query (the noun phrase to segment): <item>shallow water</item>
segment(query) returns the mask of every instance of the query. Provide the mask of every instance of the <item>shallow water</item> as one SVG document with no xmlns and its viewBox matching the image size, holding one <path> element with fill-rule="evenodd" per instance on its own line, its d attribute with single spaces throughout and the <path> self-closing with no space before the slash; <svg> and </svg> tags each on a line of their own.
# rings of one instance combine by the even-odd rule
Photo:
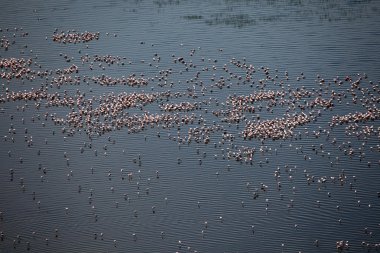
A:
<svg viewBox="0 0 380 253">
<path fill-rule="evenodd" d="M 52 74 L 30 80 L 0 78 L 1 88 L 0 205 L 2 239 L 0 243 L 0 252 L 264 252 L 337 252 L 336 241 L 349 241 L 350 252 L 377 251 L 376 244 L 380 243 L 379 152 L 379 117 L 372 121 L 358 122 L 356 132 L 365 127 L 372 127 L 371 135 L 356 138 L 346 127 L 355 127 L 355 122 L 329 127 L 333 116 L 368 111 L 362 104 L 366 98 L 373 98 L 373 102 L 366 105 L 378 110 L 380 50 L 379 4 L 375 1 L 244 1 L 136 1 L 34 1 L 15 1 L 1 4 L 0 37 L 10 41 L 9 49 L 0 48 L 0 58 L 31 58 L 33 62 L 30 68 L 35 71 L 52 70 Z M 45 100 L 11 101 L 1 100 L 10 92 L 37 90 L 42 87 L 51 94 L 56 92 L 74 97 L 80 92 L 88 99 L 109 94 L 170 92 L 170 98 L 126 109 L 122 112 L 140 116 L 145 112 L 175 116 L 177 112 L 165 112 L 159 107 L 167 103 L 198 102 L 201 108 L 190 112 L 178 112 L 181 116 L 194 114 L 196 118 L 192 124 L 174 124 L 171 128 L 147 125 L 145 129 L 136 133 L 127 127 L 90 137 L 84 127 L 54 124 L 51 116 L 66 118 L 71 108 L 48 106 Z M 281 140 L 244 139 L 241 134 L 250 121 L 255 122 L 286 117 L 286 113 L 302 113 L 298 105 L 309 103 L 318 96 L 328 101 L 333 90 L 342 94 L 341 102 L 335 97 L 331 108 L 318 106 L 304 110 L 316 119 L 293 129 L 293 135 Z M 267 107 L 272 101 L 254 101 L 255 113 L 243 112 L 239 122 L 226 123 L 223 116 L 216 117 L 213 112 L 233 110 L 229 100 L 235 96 L 247 96 L 262 91 L 286 91 L 286 104 Z M 102 86 L 90 79 L 104 75 L 118 78 L 134 74 L 148 79 L 148 86 L 134 87 L 126 85 Z M 52 35 L 68 30 L 80 32 L 100 32 L 99 40 L 75 44 L 53 42 Z M 80 84 L 49 85 L 58 75 L 55 70 L 67 68 L 73 64 L 77 65 Z M 210 143 L 186 139 L 190 128 L 218 125 L 225 129 L 210 133 Z M 243 147 L 255 148 L 252 162 L 245 160 L 237 161 L 231 156 Z M 246 70 L 234 66 L 232 58 L 255 67 L 250 80 L 245 80 Z M 118 63 L 110 65 L 93 61 L 93 56 L 120 56 Z M 296 99 L 289 94 L 297 89 L 312 92 L 311 97 Z M 160 70 L 170 70 L 167 80 L 160 78 Z M 233 141 L 223 137 L 223 133 L 232 134 Z M 81 57 L 91 56 L 90 62 L 82 62 Z M 351 85 L 361 77 L 359 88 Z M 355 151 L 352 156 L 344 153 L 351 148 Z M 188 65 L 179 64 L 181 56 Z M 1 73 L 10 71 L 1 67 Z M 129 181 L 128 173 L 134 173 Z M 351 99 L 358 97 L 356 104 Z"/>
</svg>

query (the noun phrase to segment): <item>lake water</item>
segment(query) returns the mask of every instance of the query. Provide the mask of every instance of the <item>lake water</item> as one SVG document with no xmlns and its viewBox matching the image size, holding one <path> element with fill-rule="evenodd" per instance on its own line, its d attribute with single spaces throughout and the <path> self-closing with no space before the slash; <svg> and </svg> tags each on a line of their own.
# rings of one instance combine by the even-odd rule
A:
<svg viewBox="0 0 380 253">
<path fill-rule="evenodd" d="M 380 240 L 379 82 L 380 78 L 380 5 L 378 1 L 236 0 L 189 1 L 173 0 L 71 1 L 9 1 L 1 5 L 0 34 L 1 38 L 0 59 L 3 63 L 19 60 L 13 67 L 0 66 L 0 113 L 1 117 L 0 176 L 0 252 L 336 252 L 378 252 Z M 99 39 L 75 43 L 54 41 L 52 37 L 63 33 L 72 35 L 88 32 Z M 39 91 L 51 94 L 28 100 L 20 98 Z M 307 120 L 302 123 L 294 118 L 301 115 Z M 342 116 L 336 125 L 332 124 L 337 115 Z M 100 85 L 105 80 L 117 83 Z"/>
</svg>

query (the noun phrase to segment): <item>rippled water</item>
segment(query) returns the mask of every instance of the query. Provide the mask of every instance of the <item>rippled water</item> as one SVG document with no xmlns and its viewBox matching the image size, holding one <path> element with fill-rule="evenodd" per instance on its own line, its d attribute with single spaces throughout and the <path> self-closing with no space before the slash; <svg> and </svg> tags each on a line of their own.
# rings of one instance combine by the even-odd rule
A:
<svg viewBox="0 0 380 253">
<path fill-rule="evenodd" d="M 165 103 L 196 102 L 201 103 L 201 109 L 178 115 L 194 114 L 205 119 L 200 125 L 220 125 L 225 129 L 211 134 L 209 145 L 203 142 L 179 143 L 177 137 L 185 138 L 190 128 L 198 127 L 197 120 L 192 125 L 180 124 L 170 129 L 155 126 L 135 134 L 125 127 L 90 139 L 83 129 L 73 127 L 74 136 L 62 132 L 62 128 L 71 129 L 68 125 L 54 125 L 51 115 L 64 118 L 71 110 L 66 107 L 47 107 L 43 99 L 38 110 L 35 105 L 37 101 L 0 102 L 1 125 L 0 168 L 0 230 L 3 234 L 0 244 L 0 252 L 315 252 L 335 252 L 337 241 L 348 241 L 352 252 L 378 251 L 376 244 L 380 243 L 379 120 L 358 123 L 358 127 L 367 126 L 375 130 L 366 139 L 348 135 L 347 124 L 330 127 L 332 116 L 367 111 L 362 105 L 363 99 L 371 97 L 378 101 L 378 90 L 380 58 L 380 6 L 377 1 L 268 1 L 258 0 L 224 1 L 136 0 L 126 1 L 13 1 L 1 4 L 0 37 L 10 41 L 9 49 L 0 48 L 0 58 L 33 58 L 31 69 L 37 71 L 54 70 L 50 76 L 30 80 L 0 78 L 2 98 L 9 91 L 24 91 L 46 87 L 49 93 L 65 93 L 74 97 L 78 90 L 89 99 L 107 94 L 132 93 L 178 92 L 186 95 L 125 110 L 131 115 L 144 113 L 161 114 L 160 105 Z M 346 95 L 330 109 L 317 107 L 313 110 L 316 120 L 294 129 L 294 137 L 281 140 L 244 139 L 241 134 L 248 120 L 283 118 L 289 105 L 273 107 L 273 112 L 267 110 L 268 101 L 254 102 L 256 112 L 244 112 L 246 120 L 228 124 L 212 113 L 216 111 L 232 109 L 227 103 L 231 95 L 244 96 L 261 91 L 294 91 L 302 88 L 329 100 L 332 90 Z M 152 79 L 147 86 L 133 87 L 124 85 L 102 86 L 94 82 L 84 83 L 83 79 L 104 75 L 115 77 L 128 76 L 133 73 Z M 99 40 L 76 44 L 55 43 L 52 39 L 56 31 L 100 32 Z M 71 74 L 82 78 L 79 85 L 64 84 L 59 88 L 50 84 L 58 69 L 66 68 L 74 63 L 79 67 L 78 73 Z M 90 71 L 90 61 L 82 64 L 81 56 L 121 56 L 120 63 L 111 65 L 95 63 Z M 252 162 L 228 158 L 228 151 L 237 152 L 242 146 L 256 149 Z M 243 82 L 246 72 L 230 63 L 233 58 L 254 66 L 256 70 L 250 81 Z M 355 93 L 362 99 L 353 104 L 349 76 L 354 82 L 360 75 L 363 79 Z M 167 81 L 159 80 L 160 70 L 172 71 Z M 180 57 L 196 67 L 187 67 L 177 62 Z M 215 85 L 221 75 L 226 82 L 221 89 Z M 233 142 L 222 138 L 224 132 L 234 135 Z M 238 77 L 231 76 L 223 70 L 224 65 Z M 351 156 L 344 153 L 351 148 L 356 152 Z M 289 108 L 290 113 L 300 112 L 299 108 Z M 273 81 L 268 79 L 265 70 L 269 71 Z M 343 84 L 333 81 L 338 75 Z M 127 180 L 131 171 L 134 179 Z M 310 102 L 313 97 L 301 101 Z"/>
</svg>

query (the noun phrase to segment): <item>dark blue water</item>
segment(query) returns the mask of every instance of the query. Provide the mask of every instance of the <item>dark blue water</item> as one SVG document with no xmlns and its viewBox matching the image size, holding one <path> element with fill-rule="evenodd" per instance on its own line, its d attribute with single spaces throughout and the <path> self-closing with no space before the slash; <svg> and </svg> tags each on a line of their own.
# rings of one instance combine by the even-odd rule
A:
<svg viewBox="0 0 380 253">
<path fill-rule="evenodd" d="M 350 252 L 377 252 L 380 241 L 379 102 L 380 30 L 379 5 L 376 1 L 203 1 L 134 1 L 17 1 L 2 3 L 0 25 L 1 35 L 0 60 L 31 59 L 30 72 L 19 78 L 1 78 L 0 107 L 1 120 L 0 173 L 0 252 L 294 252 L 322 252 L 349 251 L 344 245 L 337 250 L 337 241 L 348 242 Z M 68 123 L 67 119 L 85 107 L 83 103 L 93 102 L 91 110 L 116 104 L 116 100 L 103 100 L 132 94 L 145 94 L 157 96 L 153 102 L 138 101 L 129 108 L 123 108 L 112 118 L 91 116 L 92 124 L 80 126 Z M 251 122 L 258 131 L 262 122 L 273 120 L 277 123 L 302 113 L 310 116 L 310 122 L 296 126 L 282 139 L 263 138 L 264 134 L 273 133 L 268 129 L 250 139 L 243 137 Z M 13 92 L 27 93 L 38 89 L 73 100 L 74 106 L 51 106 L 46 99 L 7 101 Z M 99 33 L 99 38 L 85 43 L 56 43 L 51 36 L 61 33 L 86 32 Z M 104 76 L 122 79 L 133 74 L 148 81 L 147 86 L 101 85 L 93 79 Z M 273 99 L 256 99 L 251 105 L 256 111 L 245 111 L 231 104 L 234 99 L 273 91 L 285 94 Z M 168 122 L 145 124 L 143 129 L 122 124 L 118 130 L 114 120 L 143 119 L 144 115 L 170 115 Z M 183 102 L 197 103 L 194 111 L 163 111 L 165 104 L 179 104 Z M 373 117 L 332 125 L 333 116 L 363 115 L 370 112 Z M 57 83 L 59 72 L 74 63 L 79 71 L 62 76 L 79 81 Z M 97 56 L 112 56 L 113 64 L 94 60 Z M 333 107 L 322 104 L 311 105 L 316 98 L 333 102 Z M 209 129 L 202 136 L 190 135 L 192 129 Z M 104 132 L 92 127 L 98 123 L 109 126 L 109 131 Z M 252 158 L 244 153 L 244 149 L 255 150 Z M 9 68 L 1 67 L 1 74 L 12 73 Z M 181 117 L 191 117 L 188 123 L 181 122 Z M 60 125 L 52 119 L 63 119 Z M 247 69 L 241 65 L 251 67 L 247 78 Z M 84 102 L 75 105 L 78 98 Z"/>
</svg>

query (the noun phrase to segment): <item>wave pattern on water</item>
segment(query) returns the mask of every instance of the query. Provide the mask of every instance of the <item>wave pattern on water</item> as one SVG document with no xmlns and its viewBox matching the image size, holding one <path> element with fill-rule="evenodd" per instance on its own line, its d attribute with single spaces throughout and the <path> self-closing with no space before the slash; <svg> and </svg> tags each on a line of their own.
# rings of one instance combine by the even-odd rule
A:
<svg viewBox="0 0 380 253">
<path fill-rule="evenodd" d="M 27 1 L 4 3 L 0 29 L 0 113 L 1 117 L 0 180 L 0 252 L 78 252 L 189 252 L 329 252 L 337 250 L 337 241 L 349 242 L 350 251 L 365 252 L 370 249 L 378 250 L 380 230 L 379 159 L 379 52 L 378 9 L 376 1 L 220 1 L 136 1 L 94 3 L 90 1 L 38 1 L 32 4 Z"/>
</svg>

